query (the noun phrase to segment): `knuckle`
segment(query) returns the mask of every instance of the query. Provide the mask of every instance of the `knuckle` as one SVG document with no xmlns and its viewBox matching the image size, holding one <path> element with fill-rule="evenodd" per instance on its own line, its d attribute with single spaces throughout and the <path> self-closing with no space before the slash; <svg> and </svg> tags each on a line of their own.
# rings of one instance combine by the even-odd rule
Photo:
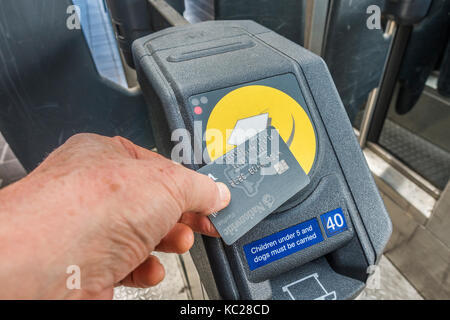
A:
<svg viewBox="0 0 450 320">
<path fill-rule="evenodd" d="M 116 136 L 112 138 L 112 141 L 119 145 L 124 150 L 126 151 L 128 155 L 132 157 L 133 159 L 137 159 L 138 157 L 135 149 L 135 145 L 129 140 L 120 136 Z"/>
<path fill-rule="evenodd" d="M 67 139 L 67 142 L 69 143 L 73 143 L 82 142 L 91 139 L 94 135 L 95 134 L 83 133 L 76 133 Z"/>
</svg>

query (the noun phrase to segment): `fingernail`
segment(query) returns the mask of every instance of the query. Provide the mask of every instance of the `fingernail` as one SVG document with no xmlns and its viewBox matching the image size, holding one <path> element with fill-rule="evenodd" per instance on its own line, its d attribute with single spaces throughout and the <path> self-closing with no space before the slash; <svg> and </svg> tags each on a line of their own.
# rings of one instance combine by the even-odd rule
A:
<svg viewBox="0 0 450 320">
<path fill-rule="evenodd" d="M 229 203 L 231 195 L 229 190 L 227 186 L 224 183 L 220 182 L 216 182 L 219 192 L 219 195 L 222 205 L 226 205 Z"/>
</svg>

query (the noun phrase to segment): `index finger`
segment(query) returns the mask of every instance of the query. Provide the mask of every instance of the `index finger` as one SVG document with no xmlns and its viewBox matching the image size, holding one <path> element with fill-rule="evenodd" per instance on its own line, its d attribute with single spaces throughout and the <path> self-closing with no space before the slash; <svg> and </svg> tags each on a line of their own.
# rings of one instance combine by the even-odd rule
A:
<svg viewBox="0 0 450 320">
<path fill-rule="evenodd" d="M 216 229 L 208 217 L 199 215 L 192 212 L 188 212 L 183 214 L 179 222 L 188 226 L 195 232 L 203 234 L 212 237 L 220 237 L 220 236 Z"/>
</svg>

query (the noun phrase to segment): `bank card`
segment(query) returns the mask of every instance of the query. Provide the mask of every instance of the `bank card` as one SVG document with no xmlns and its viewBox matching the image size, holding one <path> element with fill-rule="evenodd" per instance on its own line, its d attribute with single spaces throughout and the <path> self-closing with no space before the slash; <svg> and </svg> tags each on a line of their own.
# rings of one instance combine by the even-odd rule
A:
<svg viewBox="0 0 450 320">
<path fill-rule="evenodd" d="M 227 185 L 231 193 L 231 202 L 226 208 L 209 216 L 211 221 L 226 244 L 230 245 L 240 238 L 281 205 L 309 184 L 310 180 L 277 131 L 274 127 L 269 127 L 253 136 L 221 157 L 201 168 L 197 171 L 208 176 L 217 182 L 222 182 Z"/>
</svg>

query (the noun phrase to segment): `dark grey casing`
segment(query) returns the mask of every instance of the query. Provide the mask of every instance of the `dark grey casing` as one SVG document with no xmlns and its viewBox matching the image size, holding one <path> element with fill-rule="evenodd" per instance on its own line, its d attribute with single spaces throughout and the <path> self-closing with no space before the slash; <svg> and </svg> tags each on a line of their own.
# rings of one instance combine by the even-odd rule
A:
<svg viewBox="0 0 450 320">
<path fill-rule="evenodd" d="M 316 160 L 309 174 L 311 181 L 309 185 L 279 208 L 231 246 L 225 245 L 220 239 L 197 235 L 191 254 L 210 299 L 349 299 L 355 297 L 364 287 L 371 266 L 376 265 L 392 232 L 391 223 L 325 62 L 316 55 L 270 30 L 250 21 L 212 21 L 186 26 L 169 28 L 137 40 L 133 43 L 133 53 L 139 81 L 148 104 L 157 148 L 159 152 L 168 157 L 174 144 L 171 140 L 171 131 L 186 127 L 192 134 L 195 116 L 189 103 L 193 96 L 213 92 L 229 92 L 234 88 L 256 83 L 275 87 L 288 93 L 304 108 L 314 126 L 317 142 Z M 251 271 L 247 265 L 243 251 L 244 245 L 320 215 L 337 207 L 343 208 L 349 229 L 329 239 L 320 225 L 325 241 Z M 187 167 L 197 170 L 200 166 L 192 164 Z"/>
</svg>

